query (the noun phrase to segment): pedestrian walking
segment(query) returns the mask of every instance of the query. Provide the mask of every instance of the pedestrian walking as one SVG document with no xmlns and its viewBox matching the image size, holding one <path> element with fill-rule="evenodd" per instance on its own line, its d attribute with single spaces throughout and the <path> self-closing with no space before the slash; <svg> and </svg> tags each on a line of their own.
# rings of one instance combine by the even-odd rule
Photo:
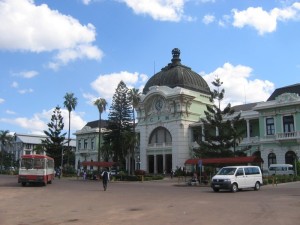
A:
<svg viewBox="0 0 300 225">
<path fill-rule="evenodd" d="M 104 191 L 106 191 L 108 182 L 109 180 L 109 174 L 107 170 L 105 168 L 101 175 L 102 177 L 102 179 Z"/>
<path fill-rule="evenodd" d="M 87 174 L 85 170 L 84 169 L 83 176 L 83 180 L 86 180 L 86 176 Z"/>
</svg>

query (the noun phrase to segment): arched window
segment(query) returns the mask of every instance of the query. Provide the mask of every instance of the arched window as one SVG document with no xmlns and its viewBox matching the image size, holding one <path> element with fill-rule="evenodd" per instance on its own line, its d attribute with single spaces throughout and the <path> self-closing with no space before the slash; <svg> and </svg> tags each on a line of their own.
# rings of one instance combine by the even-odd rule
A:
<svg viewBox="0 0 300 225">
<path fill-rule="evenodd" d="M 276 156 L 274 153 L 270 153 L 268 156 L 268 167 L 272 164 L 276 164 L 277 163 Z"/>
<path fill-rule="evenodd" d="M 285 162 L 286 164 L 290 164 L 294 165 L 295 159 L 296 159 L 296 155 L 295 152 L 291 151 L 288 151 L 285 155 Z"/>
<path fill-rule="evenodd" d="M 150 144 L 155 144 L 170 143 L 172 142 L 172 138 L 170 133 L 166 128 L 162 127 L 159 127 L 154 130 L 153 131 L 150 136 L 149 143 Z"/>
</svg>

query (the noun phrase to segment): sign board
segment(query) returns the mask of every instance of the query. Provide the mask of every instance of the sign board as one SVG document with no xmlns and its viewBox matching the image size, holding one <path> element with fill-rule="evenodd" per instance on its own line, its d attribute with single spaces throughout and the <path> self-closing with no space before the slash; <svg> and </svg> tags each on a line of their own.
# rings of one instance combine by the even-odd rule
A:
<svg viewBox="0 0 300 225">
<path fill-rule="evenodd" d="M 198 160 L 198 167 L 201 168 L 202 166 L 202 160 Z"/>
</svg>

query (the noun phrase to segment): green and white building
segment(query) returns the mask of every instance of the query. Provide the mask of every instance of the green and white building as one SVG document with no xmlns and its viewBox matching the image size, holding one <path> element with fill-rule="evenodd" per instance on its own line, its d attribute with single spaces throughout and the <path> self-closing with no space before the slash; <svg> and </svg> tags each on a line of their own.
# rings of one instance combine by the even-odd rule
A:
<svg viewBox="0 0 300 225">
<path fill-rule="evenodd" d="M 151 173 L 162 173 L 164 170 L 168 172 L 179 167 L 184 167 L 186 160 L 193 157 L 193 148 L 198 147 L 193 129 L 201 127 L 200 118 L 205 117 L 206 105 L 211 104 L 209 100 L 209 87 L 203 78 L 188 67 L 181 64 L 179 49 L 173 49 L 172 53 L 173 57 L 170 63 L 159 72 L 152 76 L 145 85 L 139 106 L 137 108 L 137 116 L 138 122 L 136 130 L 140 133 L 139 160 L 140 168 Z M 262 166 L 266 168 L 273 163 L 285 163 L 294 164 L 300 154 L 300 84 L 290 86 L 276 89 L 266 102 L 253 103 L 233 107 L 237 113 L 241 113 L 241 117 L 245 119 L 245 127 L 246 133 L 244 138 L 236 150 L 248 148 L 246 152 L 248 156 L 256 155 L 261 157 L 264 162 Z"/>
<path fill-rule="evenodd" d="M 201 129 L 202 124 L 200 119 L 205 117 L 206 106 L 209 104 L 210 90 L 208 85 L 204 79 L 190 68 L 180 63 L 180 50 L 176 48 L 172 50 L 171 62 L 148 80 L 143 90 L 140 103 L 136 109 L 137 115 L 136 132 L 139 133 L 140 141 L 135 153 L 135 168 L 144 170 L 150 173 L 158 173 L 169 172 L 179 167 L 184 167 L 187 160 L 194 157 L 192 149 L 200 147 L 196 142 L 198 138 L 194 131 Z M 245 119 L 245 136 L 235 150 L 248 149 L 245 153 L 249 156 L 260 156 L 263 160 L 263 169 L 274 163 L 288 163 L 294 165 L 300 154 L 300 84 L 293 85 L 276 89 L 266 102 L 261 102 L 234 106 L 233 109 Z M 83 161 L 97 161 L 98 127 L 98 121 L 88 122 L 84 128 L 75 133 L 77 142 L 76 157 L 76 166 Z M 101 126 L 101 134 L 107 132 L 104 122 Z"/>
</svg>

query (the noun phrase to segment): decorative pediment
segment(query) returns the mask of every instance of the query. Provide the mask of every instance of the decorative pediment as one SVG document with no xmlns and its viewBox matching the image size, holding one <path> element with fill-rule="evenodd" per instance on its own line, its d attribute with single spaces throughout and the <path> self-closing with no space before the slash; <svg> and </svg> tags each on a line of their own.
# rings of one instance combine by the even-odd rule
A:
<svg viewBox="0 0 300 225">
<path fill-rule="evenodd" d="M 296 93 L 284 93 L 280 95 L 276 98 L 277 103 L 278 102 L 279 103 L 290 102 L 300 100 L 299 95 Z"/>
</svg>

